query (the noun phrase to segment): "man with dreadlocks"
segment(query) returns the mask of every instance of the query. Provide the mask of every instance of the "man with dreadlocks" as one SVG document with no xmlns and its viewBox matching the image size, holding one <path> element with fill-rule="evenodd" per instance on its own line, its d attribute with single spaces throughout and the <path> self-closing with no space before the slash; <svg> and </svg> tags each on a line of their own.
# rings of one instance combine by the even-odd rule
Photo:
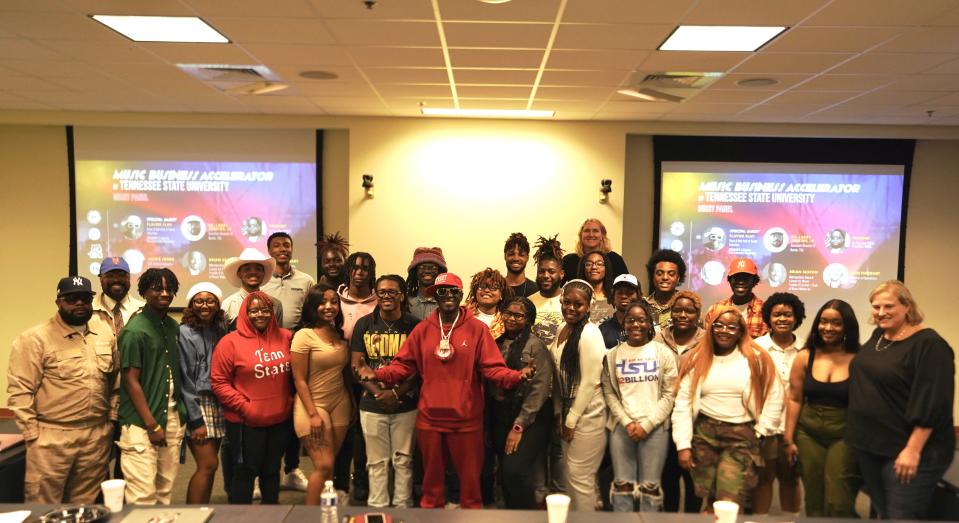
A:
<svg viewBox="0 0 959 523">
<path fill-rule="evenodd" d="M 510 235 L 506 241 L 504 248 L 504 256 L 507 270 L 506 279 L 507 284 L 511 287 L 513 296 L 519 296 L 528 297 L 536 293 L 539 289 L 535 282 L 526 278 L 525 271 L 530 255 L 530 245 L 525 235 L 519 232 L 515 232 Z"/>
<path fill-rule="evenodd" d="M 174 273 L 168 269 L 150 268 L 138 280 L 138 291 L 146 303 L 141 313 L 134 316 L 119 334 L 118 343 L 120 355 L 121 385 L 118 421 L 122 429 L 118 445 L 121 450 L 121 464 L 126 482 L 125 499 L 130 504 L 170 504 L 173 484 L 179 464 L 179 447 L 185 432 L 181 421 L 186 415 L 185 406 L 181 399 L 177 341 L 179 329 L 177 323 L 166 314 L 180 285 Z"/>
<path fill-rule="evenodd" d="M 356 322 L 362 317 L 372 312 L 376 305 L 376 297 L 373 291 L 376 278 L 375 261 L 372 255 L 366 252 L 357 252 L 351 254 L 347 259 L 344 268 L 348 282 L 337 288 L 344 320 L 343 327 L 344 339 L 350 340 Z"/>
<path fill-rule="evenodd" d="M 472 277 L 470 288 L 466 303 L 466 308 L 475 317 L 488 326 L 494 339 L 503 334 L 504 326 L 501 314 L 502 306 L 506 299 L 512 297 L 512 290 L 507 284 L 506 280 L 496 269 L 487 268 Z"/>
<path fill-rule="evenodd" d="M 441 247 L 417 247 L 414 252 L 413 258 L 408 268 L 407 284 L 409 293 L 408 298 L 411 315 L 422 321 L 437 309 L 437 302 L 432 296 L 428 296 L 425 291 L 432 284 L 437 275 L 447 271 L 447 265 Z"/>
<path fill-rule="evenodd" d="M 348 283 L 343 267 L 349 254 L 349 244 L 338 232 L 334 234 L 328 235 L 319 243 L 318 256 L 320 260 L 320 273 L 317 283 L 323 283 L 328 285 L 333 288 L 338 288 L 340 285 Z"/>
<path fill-rule="evenodd" d="M 536 282 L 540 291 L 529 297 L 536 308 L 536 318 L 533 328 L 533 333 L 547 345 L 551 343 L 555 337 L 562 319 L 560 300 L 561 289 L 565 276 L 562 264 L 563 251 L 557 238 L 558 234 L 550 238 L 540 236 L 535 244 L 536 250 L 533 255 L 537 268 L 537 275 Z"/>
</svg>

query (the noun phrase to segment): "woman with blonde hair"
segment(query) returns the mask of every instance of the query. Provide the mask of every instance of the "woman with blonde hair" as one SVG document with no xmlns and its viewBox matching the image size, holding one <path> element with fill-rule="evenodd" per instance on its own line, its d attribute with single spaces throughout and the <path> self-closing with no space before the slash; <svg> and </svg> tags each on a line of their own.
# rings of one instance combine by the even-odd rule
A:
<svg viewBox="0 0 959 523">
<path fill-rule="evenodd" d="M 920 519 L 925 517 L 936 485 L 949 466 L 954 454 L 953 404 L 955 370 L 953 350 L 940 335 L 923 324 L 923 316 L 909 289 L 901 282 L 892 280 L 881 284 L 870 294 L 872 321 L 877 327 L 850 364 L 848 421 L 846 431 L 846 443 L 856 451 L 865 488 L 877 513 L 884 519 Z"/>
<path fill-rule="evenodd" d="M 599 220 L 595 218 L 587 218 L 580 227 L 577 237 L 575 251 L 565 255 L 562 260 L 563 270 L 566 276 L 564 282 L 578 277 L 581 258 L 591 252 L 601 252 L 610 260 L 606 270 L 609 274 L 610 280 L 614 280 L 618 275 L 630 273 L 621 255 L 612 250 L 605 225 Z"/>
<path fill-rule="evenodd" d="M 681 360 L 679 378 L 680 383 L 672 416 L 673 438 L 677 446 L 680 466 L 691 471 L 697 495 L 706 499 L 709 507 L 715 500 L 728 500 L 743 504 L 749 492 L 757 483 L 756 466 L 761 460 L 760 439 L 777 431 L 783 407 L 783 388 L 772 360 L 768 354 L 753 342 L 748 333 L 745 319 L 736 307 L 727 305 L 716 308 L 713 315 L 706 317 L 707 334 L 698 345 L 689 351 Z"/>
</svg>

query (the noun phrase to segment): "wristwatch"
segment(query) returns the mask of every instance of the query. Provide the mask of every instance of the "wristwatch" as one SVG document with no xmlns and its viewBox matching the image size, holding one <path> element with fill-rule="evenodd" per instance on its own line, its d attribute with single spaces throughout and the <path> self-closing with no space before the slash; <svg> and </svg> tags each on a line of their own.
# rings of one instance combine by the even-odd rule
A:
<svg viewBox="0 0 959 523">
<path fill-rule="evenodd" d="M 525 429 L 522 425 L 518 424 L 514 424 L 511 431 L 519 433 L 523 433 Z"/>
</svg>

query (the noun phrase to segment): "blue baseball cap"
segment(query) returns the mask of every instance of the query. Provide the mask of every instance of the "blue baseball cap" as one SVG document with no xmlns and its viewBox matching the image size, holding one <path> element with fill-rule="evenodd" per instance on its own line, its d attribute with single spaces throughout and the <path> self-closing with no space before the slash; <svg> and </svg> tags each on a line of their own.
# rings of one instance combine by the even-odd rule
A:
<svg viewBox="0 0 959 523">
<path fill-rule="evenodd" d="M 120 270 L 129 274 L 130 272 L 130 268 L 126 260 L 121 257 L 115 256 L 105 258 L 101 263 L 99 274 L 101 276 L 113 270 Z"/>
</svg>

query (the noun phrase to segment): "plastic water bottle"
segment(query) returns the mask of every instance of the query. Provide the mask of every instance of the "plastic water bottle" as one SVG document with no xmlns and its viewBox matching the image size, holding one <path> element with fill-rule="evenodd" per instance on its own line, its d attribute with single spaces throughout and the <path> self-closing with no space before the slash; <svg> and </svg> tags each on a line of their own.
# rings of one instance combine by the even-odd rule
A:
<svg viewBox="0 0 959 523">
<path fill-rule="evenodd" d="M 338 498 L 337 493 L 331 480 L 326 480 L 323 491 L 321 495 L 321 523 L 339 523 L 338 512 L 337 508 Z"/>
</svg>

